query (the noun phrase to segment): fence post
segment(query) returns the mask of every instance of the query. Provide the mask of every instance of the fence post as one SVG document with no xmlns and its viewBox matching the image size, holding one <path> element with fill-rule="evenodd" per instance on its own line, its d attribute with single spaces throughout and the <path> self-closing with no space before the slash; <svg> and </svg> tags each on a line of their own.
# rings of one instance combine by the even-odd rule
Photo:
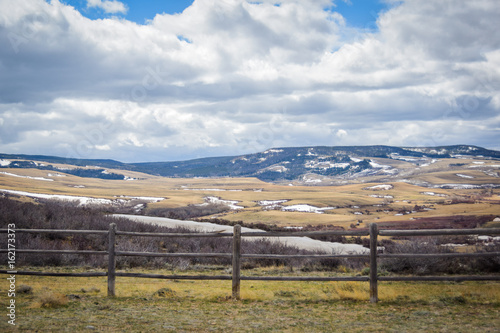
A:
<svg viewBox="0 0 500 333">
<path fill-rule="evenodd" d="M 108 290 L 107 295 L 112 297 L 115 296 L 115 270 L 116 266 L 115 251 L 115 244 L 116 224 L 112 222 L 109 226 L 108 243 L 108 270 L 107 274 L 108 280 Z"/>
<path fill-rule="evenodd" d="M 232 299 L 240 299 L 240 287 L 241 265 L 241 225 L 235 225 L 233 229 L 233 243 L 232 266 Z"/>
<path fill-rule="evenodd" d="M 374 303 L 378 303 L 378 283 L 377 260 L 377 244 L 378 228 L 376 223 L 371 223 L 369 228 L 370 234 L 370 302 Z"/>
</svg>

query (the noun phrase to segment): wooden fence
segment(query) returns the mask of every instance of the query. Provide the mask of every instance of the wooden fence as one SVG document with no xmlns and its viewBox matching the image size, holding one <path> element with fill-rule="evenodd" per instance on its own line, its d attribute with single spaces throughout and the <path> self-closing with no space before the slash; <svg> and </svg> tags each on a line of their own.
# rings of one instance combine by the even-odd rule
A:
<svg viewBox="0 0 500 333">
<path fill-rule="evenodd" d="M 233 233 L 147 233 L 120 231 L 116 229 L 116 224 L 112 223 L 108 230 L 63 230 L 41 229 L 16 229 L 15 233 L 26 233 L 93 234 L 108 235 L 108 251 L 78 250 L 55 250 L 15 249 L 16 253 L 70 254 L 93 255 L 108 255 L 108 268 L 106 272 L 60 273 L 0 270 L 0 273 L 9 274 L 47 276 L 64 276 L 87 277 L 107 276 L 108 287 L 107 296 L 115 296 L 115 283 L 116 277 L 131 277 L 165 279 L 208 280 L 232 280 L 232 298 L 240 299 L 240 284 L 242 280 L 277 281 L 365 281 L 370 283 L 370 302 L 378 302 L 378 281 L 487 281 L 500 280 L 500 275 L 485 275 L 465 276 L 461 275 L 447 276 L 379 276 L 377 266 L 379 258 L 413 258 L 464 257 L 493 257 L 500 256 L 500 252 L 478 253 L 407 254 L 377 254 L 377 242 L 378 236 L 427 236 L 453 235 L 500 235 L 500 228 L 488 229 L 455 229 L 423 230 L 379 230 L 376 223 L 370 224 L 370 230 L 298 232 L 242 232 L 239 225 L 234 226 Z M 370 249 L 369 254 L 326 254 L 288 255 L 266 254 L 241 254 L 241 237 L 291 237 L 324 236 L 327 235 L 350 236 L 370 236 Z M 369 259 L 370 265 L 370 276 L 331 277 L 303 276 L 292 277 L 274 276 L 241 276 L 241 261 L 247 259 L 290 259 L 293 258 L 331 259 L 338 258 L 362 258 Z M 223 258 L 232 259 L 232 275 L 205 276 L 148 274 L 120 272 L 116 271 L 116 256 L 164 257 L 199 258 Z M 143 237 L 161 237 L 165 238 L 182 237 L 233 237 L 232 253 L 170 253 L 148 252 L 116 251 L 115 246 L 117 241 L 116 236 Z M 0 233 L 7 233 L 9 229 L 0 229 Z M 9 252 L 4 249 L 0 252 Z"/>
</svg>

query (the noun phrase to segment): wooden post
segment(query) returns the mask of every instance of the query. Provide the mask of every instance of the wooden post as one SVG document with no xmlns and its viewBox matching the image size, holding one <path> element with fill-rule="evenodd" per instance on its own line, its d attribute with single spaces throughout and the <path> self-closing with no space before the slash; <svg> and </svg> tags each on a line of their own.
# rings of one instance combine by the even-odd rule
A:
<svg viewBox="0 0 500 333">
<path fill-rule="evenodd" d="M 233 231 L 233 244 L 232 267 L 232 298 L 240 300 L 240 288 L 241 266 L 241 225 L 235 225 Z"/>
<path fill-rule="evenodd" d="M 115 297 L 115 281 L 116 271 L 115 246 L 116 224 L 112 222 L 109 226 L 108 243 L 108 270 L 107 274 L 108 278 L 108 294 L 107 292 L 108 297 Z"/>
<path fill-rule="evenodd" d="M 377 243 L 378 229 L 376 223 L 371 223 L 370 226 L 370 302 L 374 303 L 378 303 L 378 288 L 377 259 Z"/>
</svg>

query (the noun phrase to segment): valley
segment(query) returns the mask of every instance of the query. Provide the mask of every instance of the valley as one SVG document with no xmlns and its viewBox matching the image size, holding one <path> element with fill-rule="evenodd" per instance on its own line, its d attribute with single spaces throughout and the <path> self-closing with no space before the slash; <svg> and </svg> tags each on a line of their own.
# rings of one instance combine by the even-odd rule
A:
<svg viewBox="0 0 500 333">
<path fill-rule="evenodd" d="M 184 207 L 218 206 L 217 212 L 195 217 L 206 220 L 254 223 L 297 228 L 308 226 L 319 228 L 341 228 L 345 229 L 366 228 L 369 223 L 413 223 L 417 226 L 419 220 L 434 217 L 455 219 L 459 216 L 492 216 L 491 221 L 500 215 L 500 161 L 494 158 L 482 156 L 457 156 L 445 158 L 423 157 L 412 158 L 392 155 L 393 158 L 363 158 L 372 166 L 356 175 L 349 173 L 335 176 L 309 172 L 299 176 L 295 179 L 266 182 L 255 177 L 167 177 L 129 170 L 125 168 L 103 168 L 106 174 L 123 175 L 122 179 L 107 179 L 83 177 L 65 171 L 76 168 L 75 164 L 51 163 L 51 170 L 44 169 L 11 167 L 18 161 L 31 161 L 34 165 L 39 163 L 34 160 L 2 159 L 0 173 L 0 195 L 18 196 L 28 200 L 50 199 L 69 200 L 81 205 L 89 204 L 102 206 L 106 210 L 124 213 L 148 215 L 153 212 Z M 88 170 L 96 169 L 101 170 L 102 166 L 81 166 L 77 167 Z M 312 165 L 317 157 L 306 162 Z M 352 157 L 354 161 L 362 160 Z"/>
</svg>

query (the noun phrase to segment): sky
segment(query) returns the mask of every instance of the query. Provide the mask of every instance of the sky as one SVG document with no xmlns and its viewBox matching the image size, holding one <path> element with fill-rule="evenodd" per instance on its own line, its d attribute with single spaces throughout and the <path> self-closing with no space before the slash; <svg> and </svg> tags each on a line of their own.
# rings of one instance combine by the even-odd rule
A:
<svg viewBox="0 0 500 333">
<path fill-rule="evenodd" d="M 500 150 L 500 8 L 496 0 L 281 0 L 120 1 L 116 0 L 0 0 L 0 153 L 40 154 L 77 158 L 107 158 L 127 162 L 169 161 L 253 153 L 276 147 L 366 145 L 422 146 L 465 144 Z"/>
</svg>

